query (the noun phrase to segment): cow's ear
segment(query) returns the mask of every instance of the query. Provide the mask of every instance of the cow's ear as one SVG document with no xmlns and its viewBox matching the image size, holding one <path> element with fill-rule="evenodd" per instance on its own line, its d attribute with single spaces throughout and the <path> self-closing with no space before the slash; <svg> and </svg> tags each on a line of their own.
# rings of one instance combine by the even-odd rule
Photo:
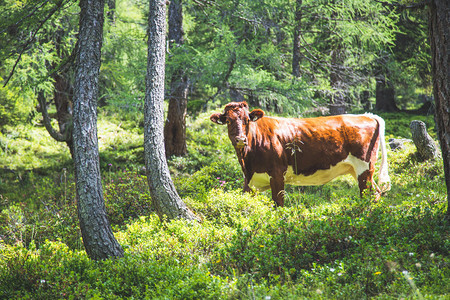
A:
<svg viewBox="0 0 450 300">
<path fill-rule="evenodd" d="M 220 125 L 224 125 L 226 122 L 226 117 L 224 114 L 216 113 L 215 113 L 210 116 L 210 120 L 215 123 Z"/>
<path fill-rule="evenodd" d="M 256 121 L 260 119 L 264 116 L 264 111 L 263 111 L 259 109 L 254 109 L 251 113 L 250 111 L 249 117 L 251 121 Z"/>
</svg>

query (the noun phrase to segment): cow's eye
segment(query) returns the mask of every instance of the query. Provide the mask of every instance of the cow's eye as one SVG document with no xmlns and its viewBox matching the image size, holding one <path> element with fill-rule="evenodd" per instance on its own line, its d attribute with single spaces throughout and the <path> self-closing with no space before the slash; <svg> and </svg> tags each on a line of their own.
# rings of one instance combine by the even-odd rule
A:
<svg viewBox="0 0 450 300">
<path fill-rule="evenodd" d="M 225 123 L 230 124 L 230 121 L 228 120 L 225 121 L 227 122 Z"/>
</svg>

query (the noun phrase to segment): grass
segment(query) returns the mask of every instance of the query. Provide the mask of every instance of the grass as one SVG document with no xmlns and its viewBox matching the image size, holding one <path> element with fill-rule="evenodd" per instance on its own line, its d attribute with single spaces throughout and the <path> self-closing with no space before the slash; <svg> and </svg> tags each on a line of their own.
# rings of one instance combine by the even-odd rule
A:
<svg viewBox="0 0 450 300">
<path fill-rule="evenodd" d="M 15 171 L 0 174 L 0 299 L 53 299 L 57 298 L 138 299 L 353 299 L 377 298 L 446 299 L 450 292 L 449 227 L 444 218 L 447 207 L 442 161 L 421 161 L 415 153 L 414 145 L 410 143 L 401 151 L 388 151 L 392 189 L 375 204 L 369 197 L 360 198 L 356 182 L 350 177 L 342 177 L 326 185 L 317 187 L 287 187 L 286 207 L 275 209 L 268 191 L 254 196 L 241 193 L 242 175 L 224 128 L 209 124 L 208 113 L 189 120 L 188 142 L 189 153 L 187 157 L 170 159 L 169 164 L 178 191 L 189 207 L 202 217 L 202 223 L 194 223 L 181 220 L 161 222 L 154 212 L 143 171 L 142 129 L 140 119 L 104 113 L 99 117 L 99 132 L 104 193 L 107 211 L 117 239 L 125 250 L 125 258 L 98 262 L 90 261 L 85 254 L 79 233 L 71 162 L 64 147 L 51 141 L 41 127 L 24 126 L 2 130 L 1 145 L 8 144 L 8 153 L 1 146 L 0 165 Z M 414 116 L 400 114 L 393 118 L 385 115 L 389 135 L 407 138 L 409 122 Z"/>
</svg>

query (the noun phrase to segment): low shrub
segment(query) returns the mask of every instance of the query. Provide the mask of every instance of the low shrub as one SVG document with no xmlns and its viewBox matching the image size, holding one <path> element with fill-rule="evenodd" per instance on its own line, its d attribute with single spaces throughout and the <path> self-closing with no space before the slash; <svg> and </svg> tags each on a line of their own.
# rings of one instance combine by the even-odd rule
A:
<svg viewBox="0 0 450 300">
<path fill-rule="evenodd" d="M 147 177 L 136 172 L 125 170 L 119 170 L 112 175 L 106 176 L 104 187 L 104 196 L 106 209 L 110 223 L 113 225 L 123 225 L 129 221 L 137 218 L 140 216 L 144 216 L 154 212 L 148 186 Z"/>
<path fill-rule="evenodd" d="M 216 299 L 220 298 L 223 282 L 220 278 L 211 275 L 208 270 L 200 266 L 191 268 L 182 265 L 174 259 L 156 260 L 148 260 L 145 253 L 130 255 L 126 254 L 124 258 L 99 262 L 89 260 L 83 251 L 73 251 L 60 242 L 47 242 L 38 249 L 33 247 L 29 249 L 0 245 L 0 299 L 26 299 L 95 298 L 118 299 L 131 297 L 141 299 Z"/>
<path fill-rule="evenodd" d="M 178 177 L 173 180 L 177 188 L 178 193 L 183 197 L 188 197 L 197 199 L 199 201 L 204 201 L 208 193 L 211 189 L 219 189 L 227 191 L 235 189 L 242 188 L 243 184 L 243 179 L 239 164 L 228 162 L 230 161 L 219 160 L 203 168 L 189 176 Z"/>
</svg>

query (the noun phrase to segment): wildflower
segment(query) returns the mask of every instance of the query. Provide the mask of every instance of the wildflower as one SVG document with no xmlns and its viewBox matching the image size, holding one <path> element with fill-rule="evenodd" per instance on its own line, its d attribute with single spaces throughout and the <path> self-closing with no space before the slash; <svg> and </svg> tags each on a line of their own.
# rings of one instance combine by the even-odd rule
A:
<svg viewBox="0 0 450 300">
<path fill-rule="evenodd" d="M 330 268 L 330 271 L 333 272 L 336 270 L 334 268 Z"/>
<path fill-rule="evenodd" d="M 375 272 L 374 275 L 379 275 L 383 272 L 377 271 L 379 272 Z"/>
</svg>

